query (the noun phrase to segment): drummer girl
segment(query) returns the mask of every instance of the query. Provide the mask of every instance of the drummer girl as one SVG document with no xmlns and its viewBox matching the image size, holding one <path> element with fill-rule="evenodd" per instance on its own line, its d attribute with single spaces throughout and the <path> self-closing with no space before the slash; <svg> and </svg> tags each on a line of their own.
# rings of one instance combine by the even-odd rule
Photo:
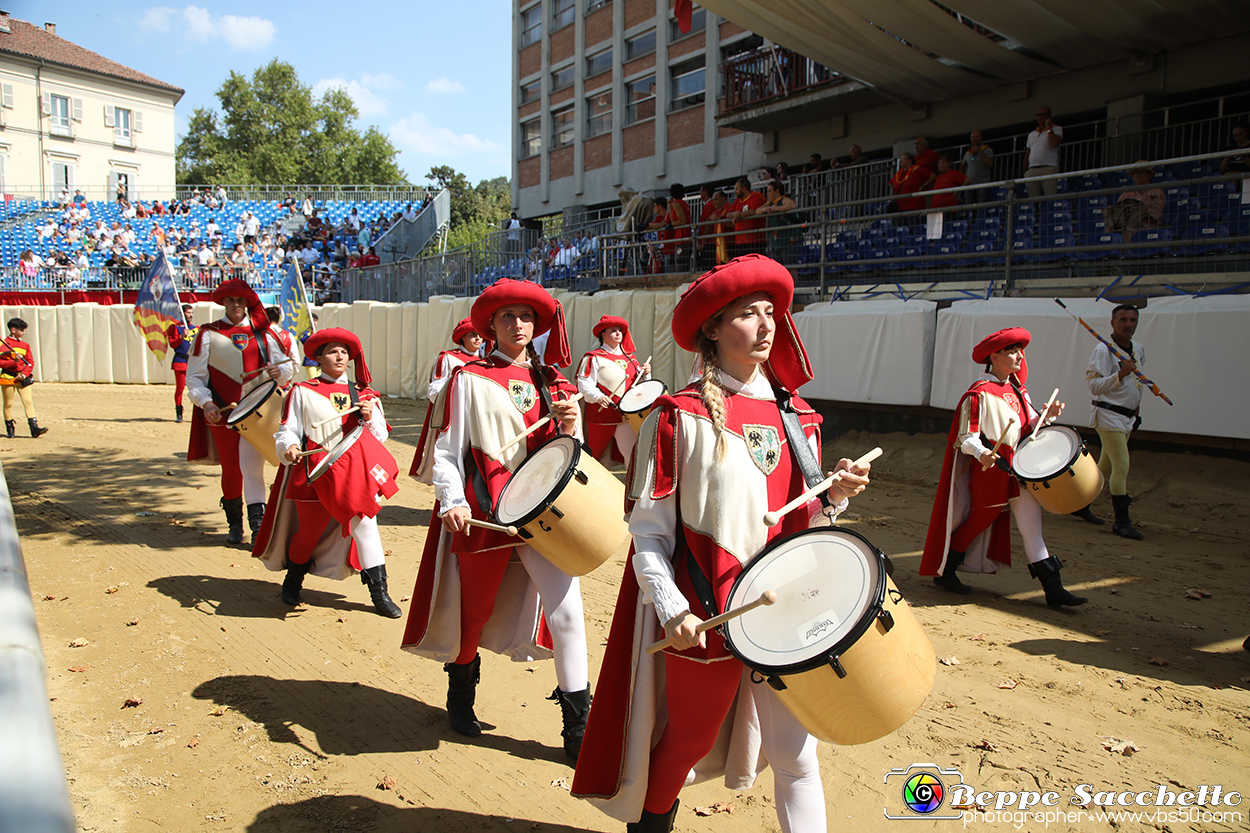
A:
<svg viewBox="0 0 1250 833">
<path fill-rule="evenodd" d="M 636 501 L 630 520 L 634 546 L 618 598 L 594 704 L 572 790 L 637 831 L 671 831 L 679 792 L 693 771 L 696 781 L 724 773 L 727 786 L 746 790 L 755 780 L 761 751 L 775 772 L 777 814 L 783 832 L 826 831 L 825 805 L 815 741 L 767 686 L 751 684 L 750 669 L 728 652 L 718 632 L 695 633 L 700 622 L 722 612 L 733 583 L 745 564 L 771 541 L 827 521 L 811 504 L 768 528 L 762 515 L 806 491 L 803 473 L 791 452 L 781 409 L 794 413 L 797 442 L 806 442 L 819 459 L 819 416 L 792 392 L 811 378 L 811 368 L 789 311 L 794 285 L 787 269 L 765 257 L 750 253 L 704 274 L 683 295 L 673 315 L 673 334 L 679 346 L 702 356 L 703 378 L 671 397 L 661 397 L 643 427 L 630 469 L 629 496 Z M 845 458 L 836 467 L 848 473 L 828 491 L 836 513 L 868 484 L 867 466 L 854 470 Z M 663 635 L 673 647 L 652 657 L 640 648 Z M 729 730 L 728 745 L 716 744 L 723 731 Z"/>
<path fill-rule="evenodd" d="M 920 575 L 935 575 L 934 584 L 956 593 L 969 594 L 973 589 L 960 581 L 956 572 L 992 573 L 1011 564 L 1010 525 L 1004 509 L 1009 508 L 1022 538 L 1030 574 L 1041 581 L 1049 607 L 1076 606 L 1088 601 L 1067 591 L 1061 581 L 1059 560 L 1049 554 L 1042 536 L 1041 507 L 1028 489 L 1021 489 L 1011 473 L 1012 456 L 1019 442 L 1059 416 L 1065 405 L 1055 401 L 1045 414 L 1039 414 L 1030 399 L 1025 384 L 1029 375 L 1024 351 L 1032 337 L 1026 329 L 1017 327 L 997 331 L 973 348 L 972 361 L 984 364 L 984 372 L 961 399 L 949 434 L 943 468 L 920 567 Z M 997 453 L 992 449 L 1001 437 Z"/>
<path fill-rule="evenodd" d="M 321 368 L 320 378 L 296 383 L 285 401 L 282 426 L 276 436 L 276 449 L 285 466 L 271 491 L 269 504 L 252 552 L 271 570 L 287 569 L 282 588 L 282 601 L 291 606 L 300 604 L 303 578 L 308 572 L 341 581 L 359 571 L 379 615 L 398 619 L 403 611 L 389 598 L 384 553 L 376 520 L 379 508 L 377 496 L 395 494 L 396 461 L 379 445 L 390 435 L 378 394 L 370 388 L 371 378 L 358 336 L 343 328 L 331 328 L 314 332 L 305 342 L 306 354 L 316 358 Z M 308 481 L 309 470 L 325 455 L 300 456 L 300 451 L 332 447 L 363 424 L 376 443 L 362 439 L 365 464 L 340 468 L 342 481 L 335 481 L 336 506 L 326 506 Z M 354 384 L 346 376 L 349 360 L 356 367 Z M 344 517 L 351 517 L 345 530 L 342 523 Z"/>
<path fill-rule="evenodd" d="M 613 437 L 623 460 L 628 461 L 636 436 L 634 429 L 623 417 L 618 407 L 621 396 L 637 383 L 650 378 L 650 365 L 638 363 L 628 323 L 624 318 L 604 315 L 591 331 L 599 340 L 599 346 L 586 353 L 577 372 L 577 385 L 586 402 L 587 442 L 594 457 L 600 458 Z"/>
<path fill-rule="evenodd" d="M 428 387 L 428 399 L 431 407 L 440 392 L 446 385 L 454 369 L 480 357 L 480 352 L 484 339 L 474 330 L 472 320 L 468 316 L 456 324 L 451 338 L 457 345 L 456 349 L 441 352 L 435 361 Z"/>
<path fill-rule="evenodd" d="M 472 329 L 493 339 L 497 348 L 485 358 L 454 369 L 442 411 L 429 421 L 415 473 L 418 478 L 432 475 L 436 501 L 403 641 L 403 649 L 443 661 L 449 680 L 447 707 L 451 727 L 462 735 L 477 736 L 482 730 L 473 709 L 481 662 L 479 646 L 523 662 L 554 655 L 558 687 L 551 697 L 562 705 L 564 752 L 576 760 L 590 702 L 583 608 L 578 580 L 567 576 L 521 539 L 469 524 L 469 520 L 485 521 L 509 477 L 531 452 L 560 433 L 580 437 L 580 408 L 567 399 L 577 391 L 550 364 L 570 365 L 562 308 L 544 289 L 532 283 L 502 278 L 484 291 L 472 305 Z M 524 440 L 494 457 L 491 453 L 548 415 L 554 419 Z M 551 330 L 543 362 L 530 344 L 535 335 Z"/>
</svg>

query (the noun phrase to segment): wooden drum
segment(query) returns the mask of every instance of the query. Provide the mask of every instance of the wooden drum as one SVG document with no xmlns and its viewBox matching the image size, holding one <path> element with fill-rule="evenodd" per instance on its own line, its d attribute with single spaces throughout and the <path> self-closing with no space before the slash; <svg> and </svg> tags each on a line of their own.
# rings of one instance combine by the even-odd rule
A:
<svg viewBox="0 0 1250 833">
<path fill-rule="evenodd" d="M 1100 494 L 1103 484 L 1101 472 L 1076 431 L 1062 426 L 1048 426 L 1022 441 L 1015 451 L 1012 467 L 1023 488 L 1027 488 L 1042 507 L 1052 513 L 1065 514 L 1077 511 L 1089 505 Z"/>
<path fill-rule="evenodd" d="M 257 449 L 268 462 L 276 467 L 281 465 L 276 449 L 275 434 L 279 431 L 283 404 L 283 394 L 275 381 L 268 380 L 251 389 L 241 400 L 226 419 L 226 425 L 238 431 L 244 439 Z"/>
<path fill-rule="evenodd" d="M 629 389 L 621 398 L 618 405 L 626 421 L 633 427 L 636 434 L 640 433 L 641 427 L 646 418 L 650 413 L 656 400 L 661 396 L 667 393 L 667 387 L 663 382 L 656 380 L 648 380 L 640 382 Z"/>
<path fill-rule="evenodd" d="M 548 441 L 528 456 L 505 484 L 494 512 L 496 523 L 518 527 L 518 535 L 569 576 L 580 576 L 590 572 L 610 558 L 628 538 L 628 527 L 623 518 L 624 488 L 620 481 L 588 453 L 584 453 L 579 442 L 571 436 L 558 436 Z"/>
</svg>

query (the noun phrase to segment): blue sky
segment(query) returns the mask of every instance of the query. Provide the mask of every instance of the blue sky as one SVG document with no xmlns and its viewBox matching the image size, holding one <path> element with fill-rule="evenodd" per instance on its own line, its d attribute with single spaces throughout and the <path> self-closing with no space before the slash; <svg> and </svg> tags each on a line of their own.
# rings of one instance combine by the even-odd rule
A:
<svg viewBox="0 0 1250 833">
<path fill-rule="evenodd" d="M 347 89 L 361 112 L 357 127 L 378 126 L 400 151 L 399 163 L 412 182 L 423 183 L 431 166 L 449 164 L 473 181 L 510 174 L 511 38 L 511 3 L 507 0 L 478 0 L 471 5 L 423 0 L 407 3 L 247 2 L 211 3 L 199 5 L 69 0 L 10 0 L 5 5 L 12 16 L 37 25 L 56 22 L 58 36 L 187 91 L 175 109 L 180 136 L 195 107 L 219 108 L 215 93 L 231 70 L 248 76 L 275 56 L 294 65 L 302 82 L 318 93 L 333 84 Z"/>
</svg>

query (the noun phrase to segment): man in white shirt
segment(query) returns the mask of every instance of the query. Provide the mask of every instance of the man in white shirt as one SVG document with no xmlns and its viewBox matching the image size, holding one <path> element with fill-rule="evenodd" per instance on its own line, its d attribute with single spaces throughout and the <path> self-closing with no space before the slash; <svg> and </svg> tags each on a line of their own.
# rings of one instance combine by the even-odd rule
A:
<svg viewBox="0 0 1250 833">
<path fill-rule="evenodd" d="M 565 238 L 562 246 L 555 256 L 553 265 L 558 266 L 564 266 L 570 269 L 575 269 L 577 261 L 581 258 L 581 253 L 569 238 Z"/>
<path fill-rule="evenodd" d="M 1027 141 L 1028 148 L 1024 159 L 1025 177 L 1037 177 L 1059 173 L 1059 146 L 1063 137 L 1063 128 L 1053 123 L 1049 106 L 1044 106 L 1039 108 L 1036 114 L 1038 125 L 1029 135 Z M 1048 196 L 1056 195 L 1058 179 L 1053 178 L 1042 181 L 1026 182 L 1029 197 L 1038 197 L 1044 193 Z"/>
</svg>

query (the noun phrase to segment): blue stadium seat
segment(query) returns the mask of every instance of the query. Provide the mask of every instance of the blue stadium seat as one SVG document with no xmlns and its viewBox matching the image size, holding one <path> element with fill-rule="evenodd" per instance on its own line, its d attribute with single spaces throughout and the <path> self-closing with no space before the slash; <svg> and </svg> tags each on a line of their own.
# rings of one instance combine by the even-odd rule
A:
<svg viewBox="0 0 1250 833">
<path fill-rule="evenodd" d="M 1083 236 L 1083 245 L 1106 247 L 1106 250 L 1075 253 L 1074 258 L 1078 260 L 1097 260 L 1120 256 L 1119 248 L 1122 242 L 1121 234 L 1117 232 L 1104 232 Z"/>
<path fill-rule="evenodd" d="M 1047 236 L 1043 238 L 1041 246 L 1036 250 L 1034 256 L 1037 261 L 1049 262 L 1071 258 L 1071 253 L 1052 251 L 1056 249 L 1075 246 L 1075 239 L 1070 234 Z"/>
<path fill-rule="evenodd" d="M 1208 254 L 1223 251 L 1227 246 L 1226 240 L 1230 233 L 1225 225 L 1219 225 L 1204 225 L 1191 227 L 1184 236 L 1186 240 L 1202 241 L 1195 245 L 1178 247 L 1178 254 Z"/>
<path fill-rule="evenodd" d="M 1168 229 L 1153 229 L 1146 231 L 1141 231 L 1134 234 L 1130 244 L 1135 243 L 1149 242 L 1168 243 L 1173 239 L 1173 233 Z M 1164 256 L 1172 254 L 1170 245 L 1150 248 L 1140 247 L 1133 247 L 1126 250 L 1126 256 L 1136 258 L 1151 258 Z"/>
<path fill-rule="evenodd" d="M 1073 191 L 1079 191 L 1097 190 L 1102 188 L 1102 184 L 1097 175 L 1089 175 L 1079 178 L 1073 178 Z"/>
</svg>

